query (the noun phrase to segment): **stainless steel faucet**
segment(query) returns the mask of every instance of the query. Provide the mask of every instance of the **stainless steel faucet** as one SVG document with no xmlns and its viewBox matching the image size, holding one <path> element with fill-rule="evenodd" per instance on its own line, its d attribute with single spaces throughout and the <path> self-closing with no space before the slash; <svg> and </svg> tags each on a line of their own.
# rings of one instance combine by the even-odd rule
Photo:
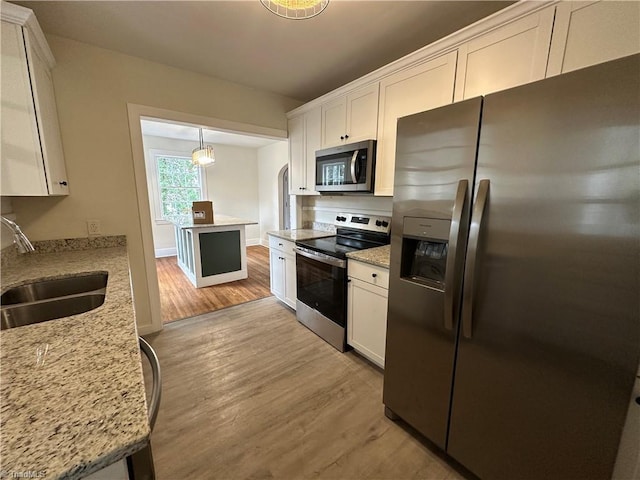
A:
<svg viewBox="0 0 640 480">
<path fill-rule="evenodd" d="M 32 252 L 35 250 L 33 246 L 29 240 L 21 230 L 19 226 L 14 222 L 8 219 L 3 216 L 0 216 L 0 220 L 2 224 L 8 227 L 12 232 L 14 236 L 14 242 L 17 246 L 19 252 L 22 253 Z"/>
</svg>

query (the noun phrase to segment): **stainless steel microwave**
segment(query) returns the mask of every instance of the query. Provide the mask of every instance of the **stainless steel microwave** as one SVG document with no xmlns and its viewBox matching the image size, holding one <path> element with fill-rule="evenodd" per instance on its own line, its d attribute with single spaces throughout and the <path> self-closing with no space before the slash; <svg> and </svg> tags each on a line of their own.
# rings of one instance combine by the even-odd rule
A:
<svg viewBox="0 0 640 480">
<path fill-rule="evenodd" d="M 316 151 L 316 178 L 315 187 L 318 192 L 327 194 L 346 193 L 373 193 L 374 189 L 376 140 L 367 140 L 360 142 L 338 146 Z"/>
</svg>

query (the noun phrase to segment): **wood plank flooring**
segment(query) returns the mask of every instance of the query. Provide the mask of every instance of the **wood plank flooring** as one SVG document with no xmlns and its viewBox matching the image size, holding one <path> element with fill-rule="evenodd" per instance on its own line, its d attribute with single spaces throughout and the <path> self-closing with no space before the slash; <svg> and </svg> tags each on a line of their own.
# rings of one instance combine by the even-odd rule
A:
<svg viewBox="0 0 640 480">
<path fill-rule="evenodd" d="M 162 402 L 152 439 L 152 445 L 158 480 L 196 479 L 459 479 L 463 477 L 406 430 L 384 416 L 382 400 L 383 373 L 352 352 L 341 354 L 296 321 L 294 312 L 271 297 L 167 325 L 162 332 L 148 337 L 159 357 L 163 376 Z M 145 362 L 145 378 L 151 377 Z"/>
<path fill-rule="evenodd" d="M 214 311 L 231 306 L 270 296 L 269 255 L 269 249 L 260 245 L 247 247 L 247 264 L 249 278 L 242 280 L 198 289 L 193 286 L 178 266 L 176 256 L 156 259 L 156 263 L 160 293 L 162 321 L 165 323 Z"/>
</svg>

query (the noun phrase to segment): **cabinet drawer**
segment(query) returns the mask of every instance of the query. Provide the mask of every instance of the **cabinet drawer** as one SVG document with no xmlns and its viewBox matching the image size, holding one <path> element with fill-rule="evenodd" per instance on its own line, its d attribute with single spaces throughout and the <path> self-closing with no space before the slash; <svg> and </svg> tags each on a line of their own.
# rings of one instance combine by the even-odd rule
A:
<svg viewBox="0 0 640 480">
<path fill-rule="evenodd" d="M 389 270 L 385 268 L 372 265 L 356 261 L 350 259 L 348 262 L 348 276 L 351 277 L 356 278 L 365 282 L 387 289 L 389 284 Z"/>
<path fill-rule="evenodd" d="M 295 248 L 295 243 L 291 241 L 286 240 L 270 235 L 269 238 L 269 247 L 280 251 L 284 253 L 289 254 L 295 255 L 294 246 Z"/>
</svg>

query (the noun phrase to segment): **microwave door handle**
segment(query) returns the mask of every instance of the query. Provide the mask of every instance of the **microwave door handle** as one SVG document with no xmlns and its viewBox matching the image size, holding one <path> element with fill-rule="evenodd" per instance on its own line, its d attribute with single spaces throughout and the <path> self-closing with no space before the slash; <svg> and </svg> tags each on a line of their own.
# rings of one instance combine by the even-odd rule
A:
<svg viewBox="0 0 640 480">
<path fill-rule="evenodd" d="M 360 150 L 355 150 L 352 157 L 351 162 L 351 176 L 354 184 L 357 183 L 356 170 L 356 166 L 357 158 L 359 151 Z"/>
</svg>

